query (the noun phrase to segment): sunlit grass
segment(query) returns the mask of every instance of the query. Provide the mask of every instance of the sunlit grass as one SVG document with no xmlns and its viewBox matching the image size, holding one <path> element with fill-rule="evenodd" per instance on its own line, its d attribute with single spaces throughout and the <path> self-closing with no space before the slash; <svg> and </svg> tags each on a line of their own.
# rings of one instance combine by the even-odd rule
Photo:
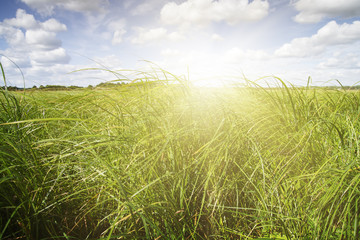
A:
<svg viewBox="0 0 360 240">
<path fill-rule="evenodd" d="M 21 94 L 2 91 L 0 110 L 0 159 L 1 163 L 0 178 L 0 239 L 30 239 L 258 239 L 359 239 L 359 200 L 360 196 L 359 139 L 360 92 L 354 91 L 318 89 L 309 87 L 296 88 L 276 78 L 277 88 L 267 88 L 250 81 L 244 86 L 229 88 L 207 88 L 193 87 L 186 82 L 164 71 L 138 74 L 137 80 L 127 85 L 111 89 L 52 92 L 34 91 Z"/>
</svg>

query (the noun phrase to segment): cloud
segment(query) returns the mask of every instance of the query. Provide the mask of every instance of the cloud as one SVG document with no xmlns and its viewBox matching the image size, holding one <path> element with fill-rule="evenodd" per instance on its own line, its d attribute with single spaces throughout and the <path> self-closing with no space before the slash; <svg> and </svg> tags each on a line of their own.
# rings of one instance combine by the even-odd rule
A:
<svg viewBox="0 0 360 240">
<path fill-rule="evenodd" d="M 130 12 L 133 16 L 143 16 L 157 10 L 163 6 L 163 4 L 167 2 L 166 0 L 145 0 L 132 9 Z M 133 1 L 134 3 L 136 2 L 134 1 Z"/>
<path fill-rule="evenodd" d="M 247 0 L 221 0 L 217 1 L 209 0 L 188 0 L 178 5 L 178 4 L 174 2 L 167 3 L 161 10 L 161 20 L 166 24 L 179 25 L 187 27 L 193 25 L 204 26 L 209 24 L 212 22 L 217 22 L 224 21 L 229 24 L 235 24 L 244 21 L 257 21 L 267 16 L 269 8 L 269 4 L 267 0 L 255 0 L 250 2 Z"/>
<path fill-rule="evenodd" d="M 53 50 L 60 47 L 62 44 L 61 40 L 57 38 L 55 33 L 53 32 L 46 31 L 42 29 L 37 29 L 39 30 L 28 30 L 25 35 L 26 37 L 26 43 L 37 49 L 44 50 Z"/>
<path fill-rule="evenodd" d="M 11 47 L 17 47 L 19 48 L 24 42 L 25 38 L 24 34 L 21 30 L 10 26 L 3 23 L 0 23 L 0 37 L 3 37 L 6 41 Z"/>
<path fill-rule="evenodd" d="M 38 23 L 35 19 L 33 15 L 29 14 L 26 13 L 25 10 L 21 9 L 18 9 L 16 13 L 16 18 L 6 19 L 4 19 L 4 24 L 14 27 L 22 28 L 27 29 L 33 29 L 38 27 Z"/>
<path fill-rule="evenodd" d="M 336 17 L 340 16 L 345 18 L 358 17 L 360 16 L 360 1 L 356 0 L 348 0 L 344 1 L 334 0 L 299 0 L 294 3 L 295 8 L 301 13 L 295 16 L 294 21 L 301 23 L 315 23 L 320 21 L 324 18 L 329 17 Z"/>
<path fill-rule="evenodd" d="M 6 69 L 6 72 L 8 72 L 8 69 L 13 69 L 11 68 L 17 67 L 12 63 L 15 62 L 21 69 L 31 67 L 30 59 L 29 56 L 26 55 L 24 56 L 23 52 L 20 51 L 16 52 L 9 48 L 3 51 L 0 51 L 0 55 L 1 54 L 5 55 L 1 57 L 1 60 L 0 60 L 3 65 L 4 69 Z M 12 56 L 10 57 L 11 61 L 8 59 L 8 56 Z"/>
<path fill-rule="evenodd" d="M 134 28 L 136 32 L 137 30 L 137 36 L 132 39 L 132 43 L 137 44 L 143 44 L 160 41 L 169 40 L 175 41 L 183 39 L 183 37 L 180 33 L 176 32 L 168 33 L 166 29 L 164 28 L 157 28 L 147 29 L 140 27 Z"/>
<path fill-rule="evenodd" d="M 67 31 L 66 25 L 63 24 L 54 19 L 50 19 L 44 22 L 40 22 L 35 20 L 34 16 L 26 13 L 24 9 L 18 9 L 16 13 L 16 18 L 6 19 L 0 24 L 0 36 L 3 36 L 9 45 L 14 48 L 18 49 L 26 46 L 24 45 L 30 45 L 33 47 L 41 49 L 47 49 L 51 50 L 61 46 L 61 42 L 56 36 L 56 32 L 63 31 Z M 23 29 L 25 30 L 25 35 L 22 30 Z"/>
<path fill-rule="evenodd" d="M 347 52 L 349 53 L 340 53 L 336 52 L 338 53 L 333 54 L 333 56 L 318 64 L 318 68 L 323 69 L 333 68 L 336 69 L 359 69 L 360 67 L 360 57 L 359 53 Z"/>
<path fill-rule="evenodd" d="M 165 48 L 167 49 L 163 49 L 161 52 L 161 55 L 165 57 L 174 57 L 179 56 L 180 52 L 179 50 L 175 49 Z"/>
<path fill-rule="evenodd" d="M 122 37 L 126 32 L 125 30 L 121 29 L 119 30 L 114 31 L 113 35 L 112 42 L 113 45 L 120 44 L 122 41 L 123 40 Z"/>
<path fill-rule="evenodd" d="M 124 19 L 116 19 L 118 20 L 113 20 L 107 23 L 106 24 L 107 28 L 110 33 L 110 37 L 111 35 L 112 37 L 112 45 L 116 45 L 121 43 L 123 40 L 123 36 L 127 31 L 125 30 L 126 22 Z M 109 34 L 109 33 L 104 34 L 106 35 Z"/>
<path fill-rule="evenodd" d="M 169 33 L 167 37 L 169 39 L 167 40 L 173 41 L 177 41 L 184 40 L 185 38 L 181 33 L 177 32 L 171 32 L 173 33 Z"/>
<path fill-rule="evenodd" d="M 34 16 L 25 12 L 24 10 L 18 9 L 15 18 L 7 19 L 0 23 L 0 37 L 3 37 L 8 44 L 8 48 L 2 52 L 3 54 L 12 59 L 21 66 L 26 68 L 38 65 L 47 65 L 47 66 L 58 63 L 69 63 L 70 58 L 66 53 L 65 49 L 61 48 L 62 44 L 61 40 L 57 36 L 57 32 L 66 31 L 67 29 L 66 25 L 59 22 L 55 19 L 52 18 L 46 21 L 42 22 L 35 20 Z"/>
<path fill-rule="evenodd" d="M 165 39 L 167 35 L 167 30 L 164 28 L 155 28 L 147 30 L 147 29 L 139 27 L 138 29 L 137 27 L 138 36 L 134 38 L 133 37 L 132 43 L 138 44 L 142 44 L 147 43 L 152 41 L 156 41 Z"/>
<path fill-rule="evenodd" d="M 105 66 L 110 69 L 119 69 L 123 64 L 123 63 L 116 55 L 112 54 L 113 55 L 108 55 L 101 57 L 95 57 L 94 60 L 99 63 L 100 63 L 104 66 Z M 112 76 L 114 74 L 110 73 L 110 76 Z M 99 66 L 95 66 L 93 67 L 97 67 Z"/>
<path fill-rule="evenodd" d="M 104 12 L 106 8 L 109 4 L 109 0 L 93 0 L 89 1 L 69 0 L 59 0 L 55 1 L 43 0 L 20 0 L 44 16 L 50 16 L 54 14 L 55 8 L 65 9 L 66 10 L 84 13 L 95 12 Z"/>
<path fill-rule="evenodd" d="M 42 23 L 41 24 L 42 28 L 47 31 L 56 32 L 66 31 L 67 29 L 66 25 L 59 22 L 55 19 L 52 18 Z"/>
<path fill-rule="evenodd" d="M 138 5 L 133 9 L 131 10 L 131 14 L 135 16 L 138 16 L 143 15 L 153 10 L 153 5 L 149 2 L 145 2 L 143 3 Z"/>
<path fill-rule="evenodd" d="M 329 46 L 347 44 L 351 44 L 360 41 L 360 21 L 355 21 L 351 24 L 345 23 L 339 26 L 335 21 L 331 21 L 325 25 L 325 26 L 318 30 L 318 32 L 310 37 L 298 38 L 294 39 L 289 43 L 284 44 L 284 45 L 275 51 L 275 55 L 279 57 L 307 57 L 317 55 L 325 51 Z"/>
<path fill-rule="evenodd" d="M 25 30 L 30 30 L 37 29 L 41 28 L 47 31 L 58 32 L 67 30 L 66 25 L 62 24 L 55 19 L 52 18 L 46 21 L 41 23 L 35 20 L 34 16 L 30 14 L 27 14 L 25 10 L 21 9 L 18 9 L 16 13 L 16 17 L 14 18 L 8 19 L 4 19 L 3 22 L 4 25 L 9 26 L 16 28 L 21 28 Z"/>
<path fill-rule="evenodd" d="M 225 39 L 223 37 L 219 35 L 214 33 L 214 34 L 211 35 L 211 39 L 215 41 L 222 41 Z"/>
<path fill-rule="evenodd" d="M 108 29 L 111 30 L 116 30 L 123 29 L 125 27 L 126 23 L 125 19 L 115 19 L 117 20 L 113 20 L 107 23 L 106 24 Z"/>
<path fill-rule="evenodd" d="M 30 58 L 32 62 L 32 66 L 37 65 L 47 66 L 55 64 L 65 64 L 69 63 L 70 59 L 65 50 L 66 49 L 61 48 L 57 48 L 50 51 L 35 51 L 30 53 Z"/>
<path fill-rule="evenodd" d="M 110 3 L 106 0 L 100 0 L 82 1 L 66 0 L 62 0 L 61 3 L 58 4 L 59 7 L 62 7 L 67 10 L 79 12 L 96 12 L 103 11 L 105 6 L 108 6 L 109 4 Z"/>
<path fill-rule="evenodd" d="M 251 60 L 255 61 L 259 61 L 268 60 L 270 57 L 270 55 L 264 51 L 262 50 L 245 50 L 245 51 L 237 47 L 231 49 L 226 52 L 224 58 L 226 62 L 235 63 L 247 61 Z"/>
</svg>

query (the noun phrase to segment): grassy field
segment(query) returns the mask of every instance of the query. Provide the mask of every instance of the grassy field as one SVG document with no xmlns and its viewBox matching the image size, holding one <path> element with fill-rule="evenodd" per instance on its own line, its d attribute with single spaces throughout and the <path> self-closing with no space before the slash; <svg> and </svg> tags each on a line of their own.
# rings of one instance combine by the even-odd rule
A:
<svg viewBox="0 0 360 240">
<path fill-rule="evenodd" d="M 24 93 L 0 91 L 0 239 L 359 239 L 360 193 L 360 91 L 316 89 L 308 87 L 294 88 L 276 78 L 279 88 L 264 88 L 249 82 L 247 87 L 219 88 L 191 87 L 184 83 L 169 84 L 165 81 L 152 82 L 145 76 L 144 81 L 110 89 L 88 89 L 72 91 L 28 91 Z"/>
</svg>

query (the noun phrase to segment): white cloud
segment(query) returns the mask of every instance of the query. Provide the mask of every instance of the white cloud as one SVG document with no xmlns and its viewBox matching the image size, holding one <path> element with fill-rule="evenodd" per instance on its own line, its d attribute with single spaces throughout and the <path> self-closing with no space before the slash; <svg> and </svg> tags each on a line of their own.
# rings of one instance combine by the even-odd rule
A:
<svg viewBox="0 0 360 240">
<path fill-rule="evenodd" d="M 130 11 L 131 14 L 135 16 L 142 16 L 150 13 L 156 10 L 157 10 L 163 6 L 163 4 L 167 2 L 166 0 L 146 0 L 139 4 Z M 135 1 L 131 1 L 134 3 L 135 3 Z"/>
<path fill-rule="evenodd" d="M 171 41 L 177 41 L 184 40 L 185 38 L 181 33 L 177 32 L 173 32 L 169 34 L 168 34 L 167 38 Z"/>
<path fill-rule="evenodd" d="M 113 55 L 109 55 L 102 57 L 98 57 L 94 58 L 95 61 L 102 64 L 104 66 L 110 69 L 119 69 L 123 64 L 123 63 L 118 57 L 118 56 L 111 54 Z M 96 67 L 100 67 L 98 66 L 93 66 Z M 113 74 L 111 73 L 110 73 L 111 75 Z"/>
<path fill-rule="evenodd" d="M 65 9 L 66 10 L 80 12 L 84 13 L 89 12 L 104 12 L 106 8 L 109 4 L 108 0 L 93 0 L 89 1 L 73 0 L 59 0 L 55 1 L 43 0 L 20 0 L 25 3 L 30 7 L 37 10 L 39 13 L 45 16 L 49 16 L 53 14 L 55 8 Z"/>
<path fill-rule="evenodd" d="M 49 16 L 53 14 L 55 6 L 56 3 L 54 1 L 40 0 L 20 0 L 26 4 L 30 7 L 37 10 L 39 13 L 45 16 Z"/>
<path fill-rule="evenodd" d="M 275 55 L 279 57 L 307 57 L 317 55 L 324 51 L 326 46 L 322 45 L 317 45 L 314 40 L 313 37 L 305 37 L 303 38 L 297 38 L 292 40 L 291 43 L 287 43 L 275 51 Z"/>
<path fill-rule="evenodd" d="M 37 64 L 28 69 L 24 70 L 26 84 L 29 88 L 34 85 L 76 85 L 76 79 L 73 78 L 73 75 L 67 74 L 77 68 L 68 64 L 55 64 L 50 66 L 46 66 L 39 64 Z"/>
<path fill-rule="evenodd" d="M 1 57 L 1 62 L 3 65 L 4 69 L 6 69 L 6 74 L 7 72 L 7 70 L 16 67 L 13 62 L 14 62 L 21 68 L 26 68 L 31 67 L 30 60 L 29 56 L 24 56 L 23 52 L 17 52 L 11 50 L 11 49 L 7 49 L 3 51 L 0 51 L 0 53 L 4 55 L 4 56 Z M 9 57 L 11 60 L 11 62 L 8 58 L 8 56 L 11 56 L 11 58 Z"/>
<path fill-rule="evenodd" d="M 178 56 L 180 53 L 180 51 L 176 49 L 172 49 L 168 48 L 166 49 L 165 49 L 161 51 L 161 55 L 165 57 L 171 57 Z"/>
<path fill-rule="evenodd" d="M 126 24 L 126 21 L 123 19 L 117 19 L 119 20 L 114 20 L 107 23 L 106 23 L 108 31 L 112 34 L 110 34 L 112 37 L 112 45 L 116 45 L 121 43 L 123 40 L 123 36 L 126 32 L 125 28 Z"/>
<path fill-rule="evenodd" d="M 125 30 L 121 29 L 120 30 L 116 30 L 113 35 L 112 42 L 113 45 L 120 44 L 122 42 L 123 38 L 122 39 L 123 35 L 127 32 Z"/>
<path fill-rule="evenodd" d="M 284 44 L 284 45 L 275 51 L 275 55 L 281 57 L 305 57 L 317 55 L 325 51 L 327 47 L 333 45 L 350 44 L 360 40 L 360 21 L 355 21 L 351 24 L 345 23 L 339 26 L 335 21 L 331 21 L 323 27 L 319 29 L 317 33 L 310 37 L 298 38 L 294 39 L 289 43 Z"/>
<path fill-rule="evenodd" d="M 22 68 L 40 67 L 43 66 L 50 67 L 58 63 L 65 64 L 69 62 L 70 58 L 67 54 L 64 48 L 61 48 L 62 42 L 56 35 L 57 32 L 67 30 L 66 25 L 63 24 L 52 18 L 46 21 L 42 22 L 35 20 L 34 16 L 25 12 L 24 10 L 20 9 L 16 13 L 16 18 L 6 19 L 2 22 L 0 22 L 0 37 L 2 36 L 8 44 L 8 48 L 1 52 L 12 60 Z M 11 68 L 11 64 L 7 67 Z"/>
<path fill-rule="evenodd" d="M 143 15 L 151 11 L 152 9 L 153 11 L 153 7 L 152 3 L 148 2 L 144 2 L 144 3 L 137 5 L 132 11 L 131 9 L 131 14 L 135 16 Z"/>
<path fill-rule="evenodd" d="M 26 13 L 25 10 L 21 9 L 18 9 L 16 13 L 16 18 L 6 19 L 4 19 L 4 23 L 7 25 L 20 28 L 29 29 L 33 29 L 38 27 L 38 23 L 35 19 L 33 15 L 29 14 Z"/>
<path fill-rule="evenodd" d="M 167 40 L 175 41 L 183 39 L 183 37 L 180 33 L 176 32 L 168 33 L 166 29 L 161 27 L 159 28 L 147 29 L 140 27 L 134 28 L 136 32 L 137 30 L 137 36 L 132 39 L 132 43 L 137 44 L 143 44 Z"/>
<path fill-rule="evenodd" d="M 66 49 L 60 48 L 56 48 L 56 49 L 49 51 L 35 51 L 30 53 L 30 58 L 33 66 L 38 65 L 47 66 L 55 64 L 65 64 L 69 63 L 70 59 L 65 50 Z"/>
<path fill-rule="evenodd" d="M 174 2 L 167 3 L 161 10 L 161 19 L 166 24 L 170 24 L 179 25 L 187 27 L 191 25 L 197 25 L 202 26 L 207 25 L 212 22 L 217 22 L 224 21 L 230 24 L 235 24 L 242 21 L 257 21 L 267 16 L 269 8 L 269 3 L 265 0 L 255 0 L 250 2 L 247 0 L 221 0 L 217 1 L 209 0 L 188 0 L 178 5 Z"/>
<path fill-rule="evenodd" d="M 225 61 L 232 63 L 237 63 L 252 60 L 259 61 L 268 60 L 270 57 L 270 55 L 264 51 L 262 50 L 243 50 L 237 47 L 231 49 L 226 52 L 224 57 Z"/>
<path fill-rule="evenodd" d="M 7 43 L 12 47 L 17 47 L 19 48 L 23 43 L 25 38 L 24 34 L 21 30 L 7 25 L 2 23 L 0 23 L 0 37 L 3 36 Z"/>
<path fill-rule="evenodd" d="M 355 17 L 360 17 L 360 0 L 345 0 L 341 1 L 337 0 L 299 0 L 294 3 L 295 8 L 301 12 L 295 16 L 294 21 L 301 23 L 315 23 L 320 21 L 324 18 L 329 17 L 336 17 L 338 16 L 346 18 Z"/>
<path fill-rule="evenodd" d="M 106 22 L 107 27 L 109 30 L 113 30 L 113 31 L 125 28 L 126 22 L 124 19 L 115 19 L 117 20 L 113 20 L 107 23 Z"/>
<path fill-rule="evenodd" d="M 47 31 L 55 32 L 66 31 L 67 29 L 66 25 L 59 22 L 55 19 L 52 18 L 42 23 L 41 24 L 43 29 Z"/>
<path fill-rule="evenodd" d="M 109 4 L 108 0 L 94 0 L 88 1 L 76 0 L 78 1 L 70 0 L 63 0 L 57 2 L 63 2 L 58 4 L 59 7 L 62 7 L 67 10 L 81 12 L 97 12 L 106 10 L 104 8 L 105 6 L 106 8 Z"/>
<path fill-rule="evenodd" d="M 47 31 L 40 29 L 36 30 L 28 30 L 25 35 L 26 37 L 26 43 L 37 49 L 44 50 L 53 50 L 60 47 L 62 44 L 61 40 L 57 38 L 55 33 Z"/>
<path fill-rule="evenodd" d="M 337 53 L 333 54 L 333 56 L 318 64 L 318 67 L 322 69 L 334 68 L 341 69 L 359 69 L 360 67 L 360 57 L 359 53 L 354 53 L 350 52 L 352 53 L 344 53 L 346 54 L 341 53 Z"/>
<path fill-rule="evenodd" d="M 142 44 L 154 41 L 164 40 L 166 38 L 167 34 L 167 30 L 164 28 L 155 28 L 147 30 L 147 29 L 139 27 L 138 29 L 137 27 L 138 36 L 134 38 L 133 37 L 132 43 L 138 44 Z"/>
<path fill-rule="evenodd" d="M 212 40 L 217 41 L 222 41 L 225 39 L 223 37 L 217 34 L 212 34 L 211 37 Z"/>
<path fill-rule="evenodd" d="M 16 14 L 16 18 L 6 19 L 0 24 L 0 36 L 4 36 L 5 39 L 9 45 L 19 51 L 19 50 L 28 47 L 25 45 L 30 45 L 33 47 L 41 49 L 54 49 L 61 46 L 61 42 L 56 36 L 56 32 L 63 31 L 67 30 L 66 25 L 63 24 L 54 19 L 50 19 L 44 22 L 40 22 L 36 21 L 33 15 L 27 13 L 22 9 L 18 9 Z M 23 28 L 25 31 L 25 36 L 22 30 Z"/>
</svg>

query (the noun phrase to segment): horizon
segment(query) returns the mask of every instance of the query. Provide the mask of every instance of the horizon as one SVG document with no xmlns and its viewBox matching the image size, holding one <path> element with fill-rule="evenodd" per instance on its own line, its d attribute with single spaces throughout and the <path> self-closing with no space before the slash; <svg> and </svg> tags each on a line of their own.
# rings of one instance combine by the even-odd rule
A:
<svg viewBox="0 0 360 240">
<path fill-rule="evenodd" d="M 347 86 L 357 85 L 359 81 L 360 65 L 360 1 L 350 0 L 345 3 L 333 0 L 327 0 L 325 6 L 322 0 L 300 0 L 296 1 L 284 0 L 218 0 L 186 0 L 167 1 L 163 0 L 129 1 L 98 0 L 89 2 L 62 0 L 55 2 L 43 0 L 4 0 L 0 12 L 0 59 L 5 71 L 8 86 L 23 87 L 24 83 L 17 64 L 24 74 L 26 88 L 43 85 L 86 86 L 113 80 L 111 73 L 104 71 L 87 71 L 73 72 L 80 69 L 105 68 L 116 70 L 153 71 L 156 66 L 203 86 L 220 86 L 245 76 L 252 81 L 265 76 L 276 76 L 292 84 L 301 86 L 307 84 L 308 77 L 312 77 L 314 85 L 320 85 L 335 79 Z"/>
</svg>

